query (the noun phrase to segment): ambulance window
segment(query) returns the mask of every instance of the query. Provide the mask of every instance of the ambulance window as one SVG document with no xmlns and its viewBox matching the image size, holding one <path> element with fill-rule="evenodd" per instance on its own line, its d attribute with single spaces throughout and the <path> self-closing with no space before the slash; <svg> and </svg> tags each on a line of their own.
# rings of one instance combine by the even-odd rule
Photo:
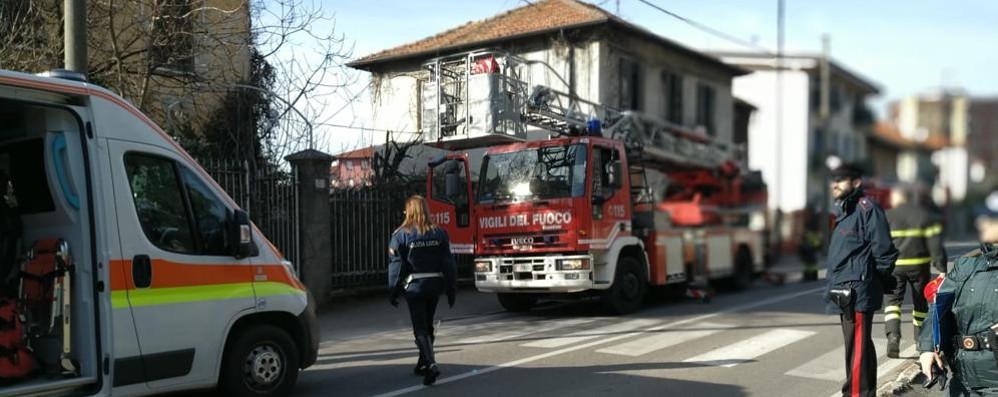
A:
<svg viewBox="0 0 998 397">
<path fill-rule="evenodd" d="M 195 253 L 190 224 L 173 161 L 158 157 L 129 153 L 125 157 L 126 170 L 140 224 L 146 237 L 155 245 L 164 250 L 181 253 Z"/>
<path fill-rule="evenodd" d="M 196 174 L 187 168 L 181 166 L 183 179 L 192 209 L 196 227 L 200 234 L 201 248 L 200 253 L 210 255 L 228 255 L 224 231 L 227 208 Z"/>
</svg>

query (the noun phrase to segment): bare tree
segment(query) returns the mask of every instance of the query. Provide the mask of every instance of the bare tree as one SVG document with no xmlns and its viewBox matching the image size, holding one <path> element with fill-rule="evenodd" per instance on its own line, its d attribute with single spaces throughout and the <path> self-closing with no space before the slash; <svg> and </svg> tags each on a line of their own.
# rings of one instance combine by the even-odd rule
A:
<svg viewBox="0 0 998 397">
<path fill-rule="evenodd" d="M 313 146 L 315 125 L 328 99 L 357 79 L 343 64 L 353 52 L 343 35 L 336 32 L 333 16 L 306 0 L 90 0 L 88 10 L 89 79 L 118 93 L 141 109 L 192 151 L 208 156 L 275 161 L 295 151 Z M 61 0 L 0 0 L 0 68 L 36 72 L 62 66 Z"/>
</svg>

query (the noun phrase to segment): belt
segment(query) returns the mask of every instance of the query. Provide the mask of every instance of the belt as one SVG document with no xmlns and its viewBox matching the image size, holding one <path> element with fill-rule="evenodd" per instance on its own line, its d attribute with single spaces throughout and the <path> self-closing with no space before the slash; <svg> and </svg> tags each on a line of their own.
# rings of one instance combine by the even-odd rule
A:
<svg viewBox="0 0 998 397">
<path fill-rule="evenodd" d="M 994 351 L 998 346 L 993 346 L 989 339 L 989 334 L 993 331 L 987 331 L 973 335 L 955 336 L 954 339 L 954 344 L 959 348 L 965 350 L 974 351 L 985 350 Z"/>
</svg>

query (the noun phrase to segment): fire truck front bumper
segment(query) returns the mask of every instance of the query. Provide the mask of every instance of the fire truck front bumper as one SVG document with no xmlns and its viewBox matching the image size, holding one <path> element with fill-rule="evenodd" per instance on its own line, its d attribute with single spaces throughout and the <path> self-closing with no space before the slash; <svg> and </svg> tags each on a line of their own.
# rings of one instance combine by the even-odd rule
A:
<svg viewBox="0 0 998 397">
<path fill-rule="evenodd" d="M 593 279 L 593 260 L 590 255 L 569 256 L 475 258 L 475 287 L 482 292 L 534 292 L 567 293 L 579 292 L 598 288 Z"/>
</svg>

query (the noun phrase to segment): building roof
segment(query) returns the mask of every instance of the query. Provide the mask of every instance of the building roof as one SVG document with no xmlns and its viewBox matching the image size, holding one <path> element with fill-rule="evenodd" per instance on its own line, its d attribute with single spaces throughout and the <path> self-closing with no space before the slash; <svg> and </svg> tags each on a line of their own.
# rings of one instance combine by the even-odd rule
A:
<svg viewBox="0 0 998 397">
<path fill-rule="evenodd" d="M 336 155 L 336 158 L 341 160 L 350 159 L 369 159 L 374 157 L 375 151 L 375 146 L 369 146 L 368 147 L 362 148 L 341 153 Z"/>
<path fill-rule="evenodd" d="M 348 63 L 350 67 L 367 70 L 372 66 L 392 61 L 424 57 L 434 57 L 459 51 L 486 47 L 510 40 L 541 35 L 561 30 L 606 25 L 622 28 L 627 31 L 643 36 L 662 45 L 707 62 L 713 63 L 734 75 L 747 74 L 745 70 L 722 62 L 715 58 L 655 34 L 639 26 L 623 20 L 596 6 L 576 0 L 541 0 L 483 20 L 473 21 L 420 40 L 378 52 Z"/>
<path fill-rule="evenodd" d="M 941 136 L 931 136 L 923 142 L 915 141 L 904 137 L 896 125 L 888 122 L 877 122 L 871 132 L 871 137 L 892 147 L 900 149 L 911 149 L 933 151 L 940 150 L 948 146 L 947 140 Z"/>
<path fill-rule="evenodd" d="M 776 70 L 776 55 L 757 52 L 725 51 L 711 51 L 710 54 L 719 58 L 725 62 L 747 69 L 758 70 Z M 857 73 L 852 71 L 841 63 L 836 61 L 832 57 L 829 61 L 832 74 L 840 76 L 851 82 L 870 94 L 879 94 L 881 89 L 878 84 Z M 802 52 L 798 53 L 784 54 L 784 67 L 810 70 L 819 68 L 822 55 L 818 54 Z"/>
</svg>

